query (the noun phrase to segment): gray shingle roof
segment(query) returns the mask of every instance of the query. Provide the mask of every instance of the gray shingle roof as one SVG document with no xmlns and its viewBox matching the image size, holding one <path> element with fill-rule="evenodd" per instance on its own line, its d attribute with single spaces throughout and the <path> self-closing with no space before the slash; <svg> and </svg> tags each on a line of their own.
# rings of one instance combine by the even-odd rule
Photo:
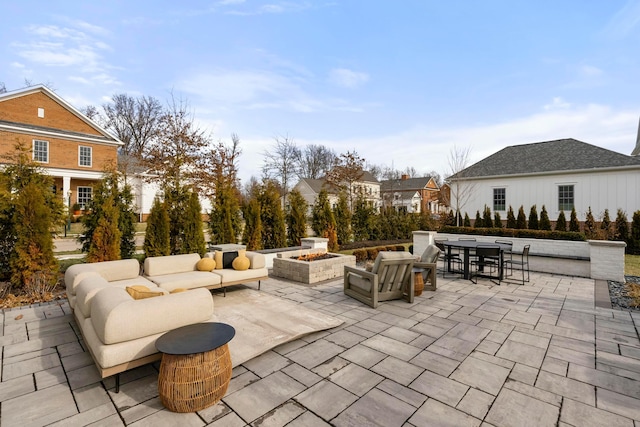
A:
<svg viewBox="0 0 640 427">
<path fill-rule="evenodd" d="M 511 175 L 579 170 L 636 166 L 640 167 L 640 158 L 635 158 L 570 138 L 565 139 L 512 146 L 507 147 L 467 168 L 452 177 L 477 177 Z"/>
<path fill-rule="evenodd" d="M 423 177 L 403 179 L 396 179 L 390 180 L 380 181 L 381 189 L 382 192 L 395 191 L 420 190 L 426 187 L 426 186 L 431 178 L 430 176 L 428 177 Z"/>
</svg>

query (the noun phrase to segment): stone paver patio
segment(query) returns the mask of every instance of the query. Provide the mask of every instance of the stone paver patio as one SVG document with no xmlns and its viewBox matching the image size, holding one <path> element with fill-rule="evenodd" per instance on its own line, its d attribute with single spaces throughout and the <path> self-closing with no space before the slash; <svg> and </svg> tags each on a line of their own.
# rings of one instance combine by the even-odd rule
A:
<svg viewBox="0 0 640 427">
<path fill-rule="evenodd" d="M 438 279 L 438 291 L 424 293 L 411 304 L 401 301 L 387 302 L 374 310 L 342 294 L 342 279 L 310 287 L 272 279 L 262 282 L 262 290 L 336 316 L 345 324 L 283 345 L 235 368 L 229 390 L 220 403 L 197 413 L 175 415 L 162 407 L 157 392 L 157 365 L 148 365 L 122 374 L 120 394 L 114 393 L 114 378 L 101 381 L 76 327 L 66 301 L 5 311 L 0 319 L 2 355 L 0 391 L 0 418 L 3 426 L 53 425 L 214 426 L 430 426 L 640 426 L 640 314 L 594 307 L 594 280 L 532 273 L 532 281 L 525 286 L 510 284 L 496 286 L 485 280 L 476 285 L 462 279 Z"/>
</svg>

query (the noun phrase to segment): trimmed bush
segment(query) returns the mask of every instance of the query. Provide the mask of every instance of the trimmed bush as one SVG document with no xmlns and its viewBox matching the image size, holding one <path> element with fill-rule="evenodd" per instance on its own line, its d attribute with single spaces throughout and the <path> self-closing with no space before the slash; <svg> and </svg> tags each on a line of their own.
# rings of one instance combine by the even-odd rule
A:
<svg viewBox="0 0 640 427">
<path fill-rule="evenodd" d="M 367 254 L 367 249 L 357 249 L 353 251 L 353 255 L 355 256 L 356 260 L 356 262 L 363 262 L 367 260 L 368 252 Z"/>
</svg>

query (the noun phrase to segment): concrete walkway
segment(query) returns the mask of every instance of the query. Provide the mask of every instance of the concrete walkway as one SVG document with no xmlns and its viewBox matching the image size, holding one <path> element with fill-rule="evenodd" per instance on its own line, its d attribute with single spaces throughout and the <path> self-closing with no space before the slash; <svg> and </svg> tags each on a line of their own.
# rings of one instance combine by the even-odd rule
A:
<svg viewBox="0 0 640 427">
<path fill-rule="evenodd" d="M 221 402 L 198 413 L 176 414 L 164 409 L 157 395 L 157 365 L 148 365 L 123 374 L 120 394 L 115 394 L 113 378 L 101 381 L 80 337 L 66 301 L 4 312 L 1 321 L 2 369 L 0 387 L 0 415 L 3 426 L 53 425 L 216 426 L 432 426 L 640 426 L 640 314 L 594 307 L 594 280 L 535 274 L 526 286 L 510 284 L 496 286 L 487 281 L 474 285 L 468 281 L 438 278 L 438 291 L 423 293 L 412 305 L 402 301 L 387 302 L 373 309 L 343 295 L 341 280 L 310 287 L 270 279 L 262 283 L 262 290 L 344 319 L 343 326 L 288 343 L 235 368 L 228 392 Z"/>
</svg>

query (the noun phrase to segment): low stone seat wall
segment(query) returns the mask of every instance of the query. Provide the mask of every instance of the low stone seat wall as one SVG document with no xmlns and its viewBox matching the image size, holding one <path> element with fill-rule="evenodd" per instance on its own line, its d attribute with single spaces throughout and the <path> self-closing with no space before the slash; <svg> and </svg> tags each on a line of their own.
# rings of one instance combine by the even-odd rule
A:
<svg viewBox="0 0 640 427">
<path fill-rule="evenodd" d="M 513 249 L 514 253 L 522 252 L 525 245 L 530 245 L 529 263 L 531 271 L 583 277 L 604 280 L 624 281 L 624 252 L 626 246 L 625 242 L 592 240 L 584 241 L 576 241 L 488 236 L 440 233 L 433 231 L 413 231 L 414 254 L 422 254 L 426 247 L 438 239 L 457 240 L 464 237 L 474 237 L 478 242 L 493 243 L 497 240 L 509 240 L 513 242 Z"/>
</svg>

